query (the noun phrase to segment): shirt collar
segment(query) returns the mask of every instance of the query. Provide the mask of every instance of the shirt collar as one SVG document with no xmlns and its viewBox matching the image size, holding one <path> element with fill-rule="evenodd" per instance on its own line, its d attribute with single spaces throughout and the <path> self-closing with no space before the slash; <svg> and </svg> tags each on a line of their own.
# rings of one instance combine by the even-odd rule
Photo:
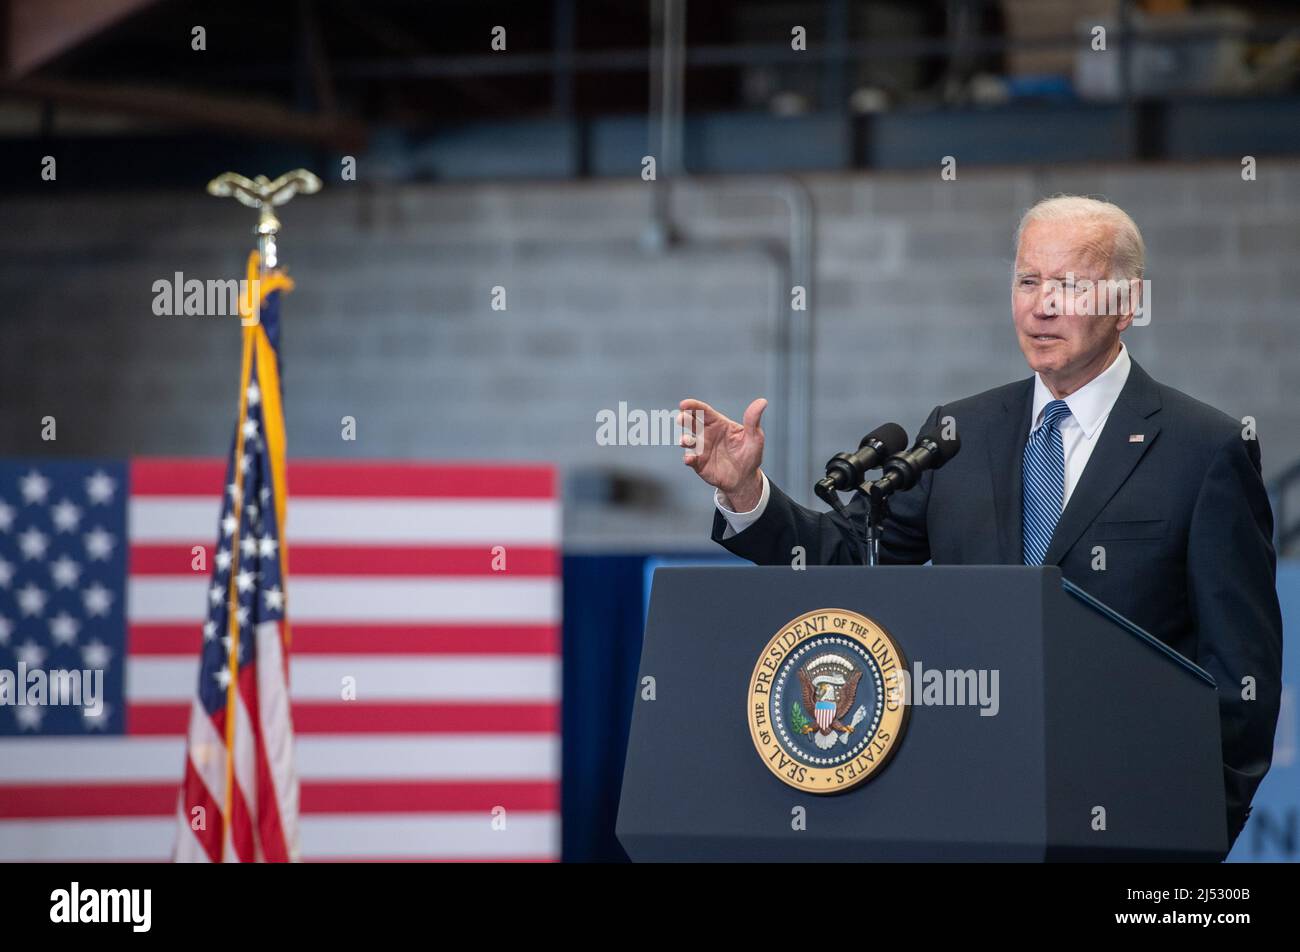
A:
<svg viewBox="0 0 1300 952">
<path fill-rule="evenodd" d="M 1121 343 L 1120 353 L 1104 371 L 1075 392 L 1064 398 L 1072 416 L 1090 441 L 1113 407 L 1129 376 L 1131 361 L 1126 347 Z M 1044 409 L 1055 398 L 1037 373 L 1035 377 L 1031 433 L 1040 426 Z"/>
</svg>

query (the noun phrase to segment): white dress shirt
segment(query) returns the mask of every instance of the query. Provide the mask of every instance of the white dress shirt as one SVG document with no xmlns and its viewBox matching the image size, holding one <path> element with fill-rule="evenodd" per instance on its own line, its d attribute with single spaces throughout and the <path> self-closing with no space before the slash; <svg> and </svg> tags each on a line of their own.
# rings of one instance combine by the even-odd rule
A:
<svg viewBox="0 0 1300 952">
<path fill-rule="evenodd" d="M 1122 343 L 1120 353 L 1101 374 L 1064 399 L 1071 413 L 1059 422 L 1065 458 L 1065 480 L 1062 506 L 1066 505 L 1085 468 L 1107 419 L 1129 376 L 1131 360 Z M 767 506 L 770 496 L 770 487 L 766 475 L 762 474 L 763 483 L 760 498 L 754 509 L 739 514 L 724 505 L 722 494 L 715 489 L 715 504 L 728 524 L 722 538 L 729 538 L 743 531 L 759 519 Z M 1030 435 L 1041 427 L 1044 407 L 1055 399 L 1041 378 L 1035 375 Z"/>
</svg>

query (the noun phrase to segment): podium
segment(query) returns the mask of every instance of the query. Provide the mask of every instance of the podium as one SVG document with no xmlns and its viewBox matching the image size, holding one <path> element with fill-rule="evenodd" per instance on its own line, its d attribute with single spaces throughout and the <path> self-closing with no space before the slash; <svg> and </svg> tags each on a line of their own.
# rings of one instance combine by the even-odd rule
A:
<svg viewBox="0 0 1300 952">
<path fill-rule="evenodd" d="M 629 857 L 637 861 L 1218 861 L 1227 853 L 1218 699 L 1214 681 L 1206 672 L 1062 578 L 1057 566 L 735 567 L 661 568 L 655 574 L 633 711 L 616 832 Z M 991 704 L 922 703 L 921 681 L 913 678 L 904 728 L 887 760 L 856 786 L 831 796 L 788 786 L 762 758 L 750 730 L 750 689 L 766 645 L 792 620 L 822 608 L 857 613 L 881 625 L 902 651 L 909 673 L 958 672 L 997 672 L 996 714 Z"/>
</svg>

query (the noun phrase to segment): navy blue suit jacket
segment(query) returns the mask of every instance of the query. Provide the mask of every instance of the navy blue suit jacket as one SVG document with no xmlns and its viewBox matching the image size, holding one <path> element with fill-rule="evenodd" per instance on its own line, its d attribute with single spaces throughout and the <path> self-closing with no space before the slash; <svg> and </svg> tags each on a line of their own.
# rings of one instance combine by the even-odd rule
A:
<svg viewBox="0 0 1300 952">
<path fill-rule="evenodd" d="M 1261 478 L 1259 442 L 1244 438 L 1242 424 L 1215 409 L 1155 381 L 1135 363 L 1057 525 L 1044 563 L 1060 565 L 1064 576 L 1208 671 L 1218 681 L 1229 839 L 1234 841 L 1247 819 L 1251 798 L 1269 767 L 1280 702 L 1282 625 L 1276 589 L 1271 507 Z M 952 417 L 963 445 L 960 453 L 941 470 L 927 472 L 913 490 L 893 496 L 881 543 L 881 562 L 909 564 L 1022 564 L 1021 461 L 1031 422 L 1034 377 L 935 408 L 926 425 Z M 805 509 L 772 484 L 768 506 L 755 524 L 726 540 L 722 514 L 715 514 L 712 538 L 730 551 L 758 564 L 790 564 L 794 546 L 803 546 L 808 564 L 855 564 L 860 562 L 852 534 L 838 515 Z M 866 501 L 857 493 L 848 509 L 860 525 Z M 1105 570 L 1093 570 L 1095 546 L 1104 547 Z M 1243 679 L 1254 679 L 1255 699 L 1243 700 Z"/>
</svg>

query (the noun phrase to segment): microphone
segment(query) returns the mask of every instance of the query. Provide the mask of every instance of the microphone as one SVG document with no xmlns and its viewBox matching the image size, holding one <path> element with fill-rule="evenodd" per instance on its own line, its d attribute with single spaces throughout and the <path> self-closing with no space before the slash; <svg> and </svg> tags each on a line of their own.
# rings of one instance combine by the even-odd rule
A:
<svg viewBox="0 0 1300 952">
<path fill-rule="evenodd" d="M 865 471 L 879 467 L 886 459 L 902 452 L 907 443 L 907 434 L 900 425 L 890 422 L 878 427 L 862 439 L 858 449 L 853 453 L 838 453 L 825 466 L 826 476 L 816 484 L 815 491 L 822 499 L 830 501 L 834 490 L 847 491 L 857 489 L 863 481 Z"/>
<path fill-rule="evenodd" d="M 884 475 L 870 484 L 871 494 L 882 498 L 898 491 L 904 491 L 916 485 L 924 471 L 939 469 L 955 456 L 961 448 L 960 438 L 956 434 L 950 439 L 945 439 L 938 428 L 929 428 L 921 433 L 912 449 L 895 454 L 883 463 Z"/>
</svg>

